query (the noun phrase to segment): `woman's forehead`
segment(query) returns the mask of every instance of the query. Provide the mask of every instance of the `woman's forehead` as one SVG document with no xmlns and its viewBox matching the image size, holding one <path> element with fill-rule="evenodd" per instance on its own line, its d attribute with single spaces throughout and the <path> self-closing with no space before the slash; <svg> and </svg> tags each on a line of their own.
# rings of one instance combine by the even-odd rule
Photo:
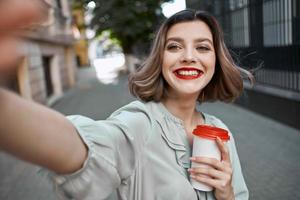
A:
<svg viewBox="0 0 300 200">
<path fill-rule="evenodd" d="M 208 39 L 212 41 L 213 39 L 212 33 L 208 25 L 204 22 L 199 20 L 194 20 L 196 21 L 182 22 L 178 23 L 174 25 L 169 29 L 167 33 L 166 40 L 169 40 L 173 38 L 180 38 L 184 40 L 191 39 L 195 40 L 204 38 Z"/>
</svg>

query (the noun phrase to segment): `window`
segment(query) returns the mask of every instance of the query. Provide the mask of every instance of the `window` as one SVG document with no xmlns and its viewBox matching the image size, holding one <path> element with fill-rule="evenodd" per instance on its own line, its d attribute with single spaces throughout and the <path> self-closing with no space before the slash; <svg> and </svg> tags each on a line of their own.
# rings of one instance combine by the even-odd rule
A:
<svg viewBox="0 0 300 200">
<path fill-rule="evenodd" d="M 231 34 L 232 40 L 232 45 L 235 47 L 248 47 L 250 42 L 249 31 L 249 15 L 248 0 L 230 0 L 229 5 L 229 6 L 231 13 L 231 26 L 232 36 Z"/>
<path fill-rule="evenodd" d="M 264 46 L 283 46 L 292 44 L 292 0 L 273 0 L 269 1 L 263 2 L 263 38 Z"/>
</svg>

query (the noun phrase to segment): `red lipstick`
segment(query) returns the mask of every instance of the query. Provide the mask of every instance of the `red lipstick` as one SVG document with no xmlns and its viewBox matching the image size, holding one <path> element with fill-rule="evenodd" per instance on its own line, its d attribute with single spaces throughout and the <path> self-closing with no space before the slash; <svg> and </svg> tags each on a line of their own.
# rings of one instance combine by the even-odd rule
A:
<svg viewBox="0 0 300 200">
<path fill-rule="evenodd" d="M 187 80 L 191 80 L 199 78 L 203 73 L 202 71 L 196 68 L 187 67 L 184 67 L 177 69 L 173 72 L 176 76 L 177 78 Z"/>
</svg>

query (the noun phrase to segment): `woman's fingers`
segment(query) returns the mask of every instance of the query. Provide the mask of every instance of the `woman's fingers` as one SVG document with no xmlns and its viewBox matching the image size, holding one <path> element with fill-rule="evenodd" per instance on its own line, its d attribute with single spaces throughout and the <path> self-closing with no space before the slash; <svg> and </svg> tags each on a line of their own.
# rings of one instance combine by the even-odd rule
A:
<svg viewBox="0 0 300 200">
<path fill-rule="evenodd" d="M 213 187 L 220 190 L 229 185 L 231 185 L 231 183 L 232 171 L 230 167 L 224 167 L 225 171 L 222 171 L 214 168 L 210 166 L 204 166 L 202 167 L 192 168 L 188 170 L 190 174 L 190 177 L 193 178 L 193 179 Z"/>
<path fill-rule="evenodd" d="M 2 14 L 0 20 L 0 33 L 11 31 L 28 26 L 29 25 L 36 22 L 41 21 L 43 14 L 44 16 L 45 7 L 45 3 L 42 2 L 44 1 L 38 0 L 31 0 L 25 3 L 21 0 L 5 0 L 1 2 L 0 3 L 0 13 Z"/>
<path fill-rule="evenodd" d="M 46 19 L 47 13 L 47 8 L 45 3 L 41 0 L 30 0 L 25 3 L 21 0 L 2 0 L 0 3 L 0 11 L 1 15 L 0 20 L 0 74 L 4 75 L 7 71 L 14 70 L 10 67 L 16 66 L 19 58 L 20 58 L 20 38 L 19 33 L 20 29 L 22 29 L 42 21 Z"/>
<path fill-rule="evenodd" d="M 230 161 L 229 163 L 227 162 L 222 162 L 214 158 L 202 157 L 192 157 L 191 160 L 192 161 L 196 163 L 201 164 L 208 165 L 215 169 L 223 171 L 227 169 L 226 168 L 230 167 Z"/>
<path fill-rule="evenodd" d="M 214 168 L 206 166 L 207 167 L 202 167 L 192 168 L 188 170 L 191 174 L 192 175 L 197 175 L 201 176 L 202 175 L 211 177 L 215 179 L 219 179 L 222 178 L 223 174 L 221 171 L 217 170 Z"/>
<path fill-rule="evenodd" d="M 219 161 L 215 159 L 202 157 L 197 157 L 196 159 L 200 166 L 196 167 L 194 167 L 188 170 L 190 173 L 197 174 L 202 174 L 207 175 L 214 178 L 222 178 L 224 174 L 228 174 L 231 178 L 232 172 L 233 174 L 232 168 L 230 163 L 222 162 Z"/>
<path fill-rule="evenodd" d="M 221 154 L 221 161 L 225 162 L 229 162 L 230 164 L 230 160 L 229 151 L 227 147 L 223 141 L 218 137 L 217 136 L 216 142 Z"/>
<path fill-rule="evenodd" d="M 231 180 L 223 179 L 213 179 L 209 177 L 196 175 L 191 175 L 191 179 L 192 178 L 197 181 L 201 182 L 210 186 L 216 189 L 220 189 L 223 190 L 223 188 L 227 186 L 229 181 Z"/>
</svg>

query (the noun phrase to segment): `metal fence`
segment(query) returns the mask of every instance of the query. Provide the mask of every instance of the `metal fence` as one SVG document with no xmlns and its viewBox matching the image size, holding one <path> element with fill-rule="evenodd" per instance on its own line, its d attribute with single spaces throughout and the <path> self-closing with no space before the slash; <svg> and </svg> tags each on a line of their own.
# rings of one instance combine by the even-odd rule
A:
<svg viewBox="0 0 300 200">
<path fill-rule="evenodd" d="M 300 92 L 300 45 L 293 45 L 289 46 L 276 47 L 246 48 L 233 48 L 233 55 L 237 55 L 236 58 L 238 64 L 245 68 L 252 69 L 255 76 L 256 82 L 262 84 L 296 92 Z"/>
<path fill-rule="evenodd" d="M 223 1 L 217 0 L 212 1 L 202 1 L 200 9 L 207 10 L 215 15 L 219 20 L 224 30 L 225 38 L 230 48 L 235 54 L 239 64 L 256 70 L 254 71 L 257 83 L 295 92 L 300 93 L 300 0 L 227 0 Z"/>
</svg>

